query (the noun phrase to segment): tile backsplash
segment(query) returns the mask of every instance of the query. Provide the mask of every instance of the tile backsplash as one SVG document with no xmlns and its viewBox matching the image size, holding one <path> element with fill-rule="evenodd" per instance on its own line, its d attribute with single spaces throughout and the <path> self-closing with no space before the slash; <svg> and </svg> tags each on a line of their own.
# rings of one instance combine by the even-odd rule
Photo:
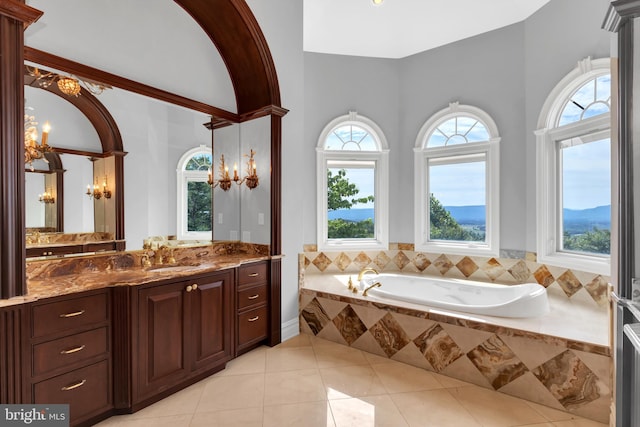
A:
<svg viewBox="0 0 640 427">
<path fill-rule="evenodd" d="M 537 263 L 535 253 L 526 253 L 521 258 L 499 257 L 487 257 L 415 252 L 413 244 L 396 243 L 390 245 L 387 251 L 346 251 L 318 252 L 315 245 L 305 245 L 304 252 L 300 254 L 299 267 L 300 274 L 341 273 L 356 273 L 366 267 L 372 267 L 379 271 L 424 274 L 440 277 L 466 279 L 507 285 L 533 282 L 543 285 L 549 291 L 570 299 L 596 305 L 605 310 L 608 306 L 609 277 L 602 275 Z M 504 253 L 512 256 L 514 251 Z"/>
</svg>

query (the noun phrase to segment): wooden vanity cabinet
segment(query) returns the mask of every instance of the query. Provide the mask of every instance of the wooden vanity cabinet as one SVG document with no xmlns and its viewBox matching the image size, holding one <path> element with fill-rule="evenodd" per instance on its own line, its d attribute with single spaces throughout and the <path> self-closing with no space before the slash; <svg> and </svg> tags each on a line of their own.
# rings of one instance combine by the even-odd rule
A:
<svg viewBox="0 0 640 427">
<path fill-rule="evenodd" d="M 134 349 L 132 369 L 133 411 L 138 409 L 224 367 L 227 361 L 233 357 L 233 306 L 234 270 L 225 270 L 201 276 L 157 285 L 146 285 L 133 289 L 132 308 L 133 318 L 131 334 Z"/>
<path fill-rule="evenodd" d="M 42 300 L 30 305 L 29 342 L 31 363 L 30 370 L 30 393 L 33 403 L 61 403 L 70 405 L 71 425 L 87 424 L 105 417 L 110 414 L 113 407 L 112 376 L 110 299 L 108 289 L 86 292 Z"/>
<path fill-rule="evenodd" d="M 268 337 L 269 331 L 269 271 L 267 262 L 257 262 L 244 265 L 238 268 L 236 299 L 237 312 L 236 317 L 236 356 L 260 345 Z"/>
</svg>

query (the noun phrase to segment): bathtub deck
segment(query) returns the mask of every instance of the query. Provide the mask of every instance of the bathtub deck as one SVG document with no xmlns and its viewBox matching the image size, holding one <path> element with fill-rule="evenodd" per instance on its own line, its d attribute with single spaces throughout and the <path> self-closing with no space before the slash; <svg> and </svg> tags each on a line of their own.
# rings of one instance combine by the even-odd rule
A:
<svg viewBox="0 0 640 427">
<path fill-rule="evenodd" d="M 534 318 L 507 318 L 463 313 L 437 308 L 432 308 L 402 301 L 391 301 L 387 299 L 382 299 L 372 295 L 364 297 L 360 293 L 355 294 L 346 289 L 350 274 L 309 274 L 304 277 L 304 288 L 319 292 L 358 300 L 395 306 L 428 313 L 432 315 L 441 315 L 455 318 L 465 321 L 475 322 L 539 334 L 597 346 L 610 347 L 610 314 L 607 308 L 599 307 L 591 300 L 570 300 L 563 295 L 559 295 L 549 292 L 550 313 Z M 351 276 L 355 282 L 355 276 Z"/>
</svg>

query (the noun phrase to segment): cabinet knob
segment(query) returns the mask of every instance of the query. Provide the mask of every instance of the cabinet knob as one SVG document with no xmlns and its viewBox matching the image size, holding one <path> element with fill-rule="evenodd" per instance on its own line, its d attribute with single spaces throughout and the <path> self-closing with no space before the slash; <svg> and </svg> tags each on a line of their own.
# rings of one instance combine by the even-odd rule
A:
<svg viewBox="0 0 640 427">
<path fill-rule="evenodd" d="M 187 293 L 188 292 L 191 292 L 193 289 L 192 285 L 188 285 L 186 288 Z"/>
<path fill-rule="evenodd" d="M 199 287 L 198 286 L 197 284 L 193 284 L 192 287 L 193 290 L 195 290 Z"/>
</svg>

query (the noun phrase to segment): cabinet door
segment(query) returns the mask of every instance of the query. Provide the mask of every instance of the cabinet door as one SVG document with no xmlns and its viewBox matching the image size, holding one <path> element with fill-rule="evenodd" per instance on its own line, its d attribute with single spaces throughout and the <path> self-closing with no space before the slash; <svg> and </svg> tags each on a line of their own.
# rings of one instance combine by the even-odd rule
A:
<svg viewBox="0 0 640 427">
<path fill-rule="evenodd" d="M 138 360 L 137 364 L 138 372 L 138 389 L 136 394 L 138 399 L 158 393 L 178 383 L 188 375 L 189 369 L 185 350 L 188 337 L 187 332 L 189 327 L 185 313 L 187 294 L 184 282 L 174 284 L 164 285 L 140 290 L 138 302 Z"/>
<path fill-rule="evenodd" d="M 191 301 L 190 320 L 191 330 L 193 371 L 203 368 L 208 368 L 216 364 L 223 363 L 231 359 L 232 353 L 232 314 L 234 310 L 232 296 L 232 273 L 228 271 L 216 274 L 194 282 L 197 286 L 190 294 Z"/>
</svg>

